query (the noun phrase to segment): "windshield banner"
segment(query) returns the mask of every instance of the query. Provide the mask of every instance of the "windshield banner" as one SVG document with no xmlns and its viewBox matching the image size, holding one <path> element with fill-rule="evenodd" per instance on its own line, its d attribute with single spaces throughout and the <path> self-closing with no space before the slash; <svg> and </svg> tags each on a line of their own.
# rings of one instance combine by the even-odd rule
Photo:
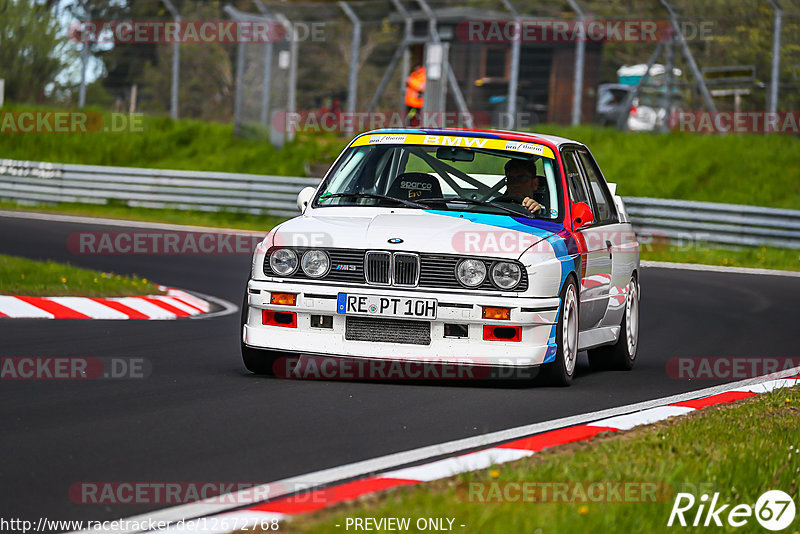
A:
<svg viewBox="0 0 800 534">
<path fill-rule="evenodd" d="M 457 135 L 452 136 L 444 135 L 418 134 L 405 133 L 384 133 L 380 134 L 368 134 L 358 137 L 350 146 L 364 146 L 378 144 L 396 144 L 419 145 L 448 146 L 466 148 L 473 148 L 522 152 L 532 154 L 550 159 L 555 159 L 553 152 L 550 148 L 540 144 L 511 140 L 491 138 L 468 137 Z"/>
</svg>

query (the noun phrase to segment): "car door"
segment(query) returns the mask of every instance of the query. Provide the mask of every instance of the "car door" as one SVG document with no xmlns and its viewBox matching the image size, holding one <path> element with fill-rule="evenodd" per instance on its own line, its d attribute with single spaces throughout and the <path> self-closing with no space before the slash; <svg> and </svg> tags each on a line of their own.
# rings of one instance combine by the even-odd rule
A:
<svg viewBox="0 0 800 534">
<path fill-rule="evenodd" d="M 597 228 L 602 228 L 602 234 L 595 237 L 610 245 L 611 267 L 611 275 L 609 289 L 608 308 L 599 326 L 617 326 L 621 323 L 625 300 L 625 291 L 638 257 L 638 247 L 634 233 L 628 223 L 621 223 L 613 197 L 595 160 L 587 148 L 581 147 L 576 153 L 586 176 L 590 194 L 596 208 L 595 217 Z"/>
<path fill-rule="evenodd" d="M 610 246 L 604 238 L 604 223 L 597 220 L 598 209 L 594 202 L 587 186 L 587 181 L 576 148 L 568 148 L 562 151 L 570 199 L 573 205 L 580 202 L 588 204 L 595 218 L 594 222 L 577 230 L 582 237 L 586 245 L 584 264 L 586 269 L 581 273 L 579 330 L 584 331 L 596 327 L 604 317 L 608 307 L 609 289 L 612 266 Z"/>
</svg>

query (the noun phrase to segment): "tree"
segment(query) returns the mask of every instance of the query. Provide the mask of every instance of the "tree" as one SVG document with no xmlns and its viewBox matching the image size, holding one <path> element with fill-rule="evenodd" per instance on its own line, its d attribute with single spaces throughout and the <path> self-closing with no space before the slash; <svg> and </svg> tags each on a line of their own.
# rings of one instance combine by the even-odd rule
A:
<svg viewBox="0 0 800 534">
<path fill-rule="evenodd" d="M 0 78 L 5 79 L 5 92 L 7 100 L 15 102 L 44 101 L 46 87 L 53 82 L 56 76 L 66 65 L 70 55 L 66 48 L 66 36 L 59 36 L 59 24 L 54 11 L 45 4 L 34 0 L 0 0 Z"/>
<path fill-rule="evenodd" d="M 142 84 L 144 80 L 144 71 L 147 64 L 154 64 L 158 62 L 157 44 L 140 42 L 130 43 L 116 43 L 108 50 L 103 52 L 102 58 L 107 75 L 103 78 L 103 85 L 116 99 L 125 100 L 130 99 L 130 89 L 133 84 Z M 109 20 L 139 20 L 144 21 L 161 20 L 170 17 L 162 1 L 149 1 L 141 2 L 132 0 L 125 3 Z"/>
<path fill-rule="evenodd" d="M 183 118 L 194 118 L 206 120 L 221 120 L 226 121 L 232 119 L 234 75 L 229 50 L 233 47 L 220 43 L 180 44 L 179 116 Z M 156 61 L 145 64 L 139 81 L 141 93 L 141 109 L 151 112 L 166 112 L 169 108 L 170 100 L 173 44 L 169 43 L 159 43 L 156 47 Z M 220 20 L 219 6 L 215 4 L 203 5 L 190 5 L 188 3 L 181 8 L 182 20 Z"/>
</svg>

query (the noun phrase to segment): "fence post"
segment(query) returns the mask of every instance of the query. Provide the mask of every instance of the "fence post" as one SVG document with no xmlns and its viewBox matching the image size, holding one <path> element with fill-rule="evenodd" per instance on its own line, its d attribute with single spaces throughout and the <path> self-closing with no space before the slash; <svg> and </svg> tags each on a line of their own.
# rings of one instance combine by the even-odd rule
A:
<svg viewBox="0 0 800 534">
<path fill-rule="evenodd" d="M 89 44 L 88 40 L 84 39 L 83 46 L 81 50 L 81 74 L 79 92 L 78 107 L 82 109 L 85 105 L 86 91 L 86 75 L 88 59 L 88 50 Z"/>
<path fill-rule="evenodd" d="M 509 85 L 507 95 L 507 113 L 509 117 L 508 129 L 513 129 L 516 123 L 517 103 L 517 89 L 519 77 L 519 72 L 520 54 L 522 34 L 521 18 L 519 13 L 509 0 L 503 0 L 503 4 L 508 11 L 511 12 L 515 22 L 516 38 L 512 41 L 511 56 L 511 61 L 509 79 Z"/>
<path fill-rule="evenodd" d="M 568 0 L 570 7 L 577 13 L 579 26 L 578 39 L 575 52 L 572 112 L 571 123 L 574 127 L 580 124 L 582 107 L 583 85 L 583 81 L 585 57 L 585 15 L 576 0 Z"/>
<path fill-rule="evenodd" d="M 697 66 L 686 41 L 680 29 L 676 14 L 672 7 L 667 0 L 658 0 L 668 12 L 675 37 L 688 64 L 692 72 L 704 101 L 708 110 L 713 113 L 717 111 L 707 87 L 702 73 Z"/>
<path fill-rule="evenodd" d="M 271 77 L 273 54 L 273 44 L 272 41 L 265 43 L 264 54 L 264 68 L 262 94 L 261 113 L 260 120 L 261 124 L 265 126 L 268 124 L 270 107 L 271 93 Z M 270 14 L 262 0 L 255 0 L 255 4 L 257 8 L 262 14 L 271 18 Z"/>
<path fill-rule="evenodd" d="M 778 105 L 779 64 L 780 60 L 780 56 L 782 17 L 782 9 L 776 0 L 769 0 L 774 10 L 774 22 L 773 45 L 771 67 L 771 80 L 769 104 L 768 112 L 776 113 Z"/>
<path fill-rule="evenodd" d="M 178 108 L 179 98 L 178 100 L 179 77 L 180 49 L 180 45 L 177 41 L 173 44 L 172 65 L 171 88 L 171 96 L 170 100 L 171 116 L 176 121 L 179 115 Z M 181 21 L 181 16 L 171 0 L 162 0 L 167 8 L 173 16 L 176 24 L 180 25 Z"/>
<path fill-rule="evenodd" d="M 353 34 L 351 40 L 351 44 L 349 64 L 348 89 L 347 104 L 346 109 L 352 118 L 355 111 L 356 105 L 358 77 L 358 62 L 361 37 L 361 23 L 356 14 L 346 2 L 342 0 L 338 4 L 353 24 Z M 346 122 L 352 126 L 349 129 L 348 133 L 352 133 L 355 126 L 351 120 Z"/>
</svg>

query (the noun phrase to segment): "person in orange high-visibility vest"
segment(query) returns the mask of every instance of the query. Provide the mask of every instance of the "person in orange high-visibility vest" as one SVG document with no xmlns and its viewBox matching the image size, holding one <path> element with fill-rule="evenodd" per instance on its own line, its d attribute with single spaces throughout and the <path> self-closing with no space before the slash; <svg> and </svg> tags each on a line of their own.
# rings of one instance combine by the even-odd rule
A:
<svg viewBox="0 0 800 534">
<path fill-rule="evenodd" d="M 405 95 L 405 103 L 407 107 L 407 123 L 410 127 L 419 125 L 419 118 L 415 116 L 422 109 L 424 101 L 423 97 L 426 81 L 426 71 L 423 65 L 417 64 L 406 80 L 407 89 Z"/>
</svg>

